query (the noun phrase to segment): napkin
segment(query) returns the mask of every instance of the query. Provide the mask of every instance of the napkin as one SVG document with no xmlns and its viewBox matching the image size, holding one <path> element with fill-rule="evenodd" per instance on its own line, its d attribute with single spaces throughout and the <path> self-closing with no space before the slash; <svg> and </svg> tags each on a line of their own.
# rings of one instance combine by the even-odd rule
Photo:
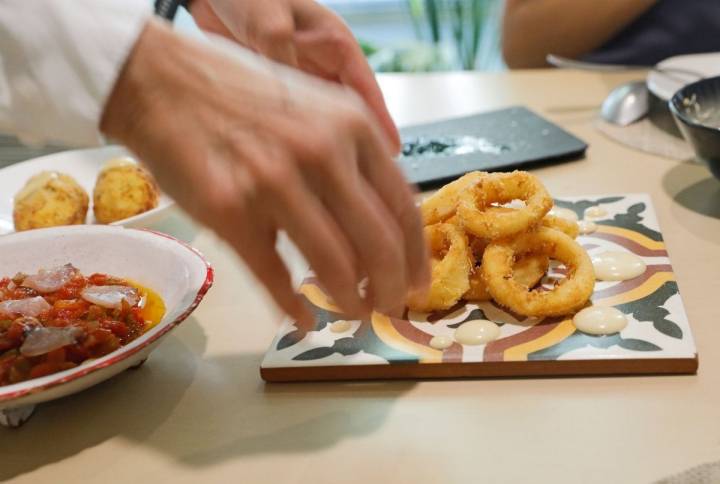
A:
<svg viewBox="0 0 720 484">
<path fill-rule="evenodd" d="M 595 128 L 608 137 L 626 146 L 648 153 L 676 160 L 685 160 L 694 158 L 694 154 L 690 146 L 681 138 L 667 132 L 660 128 L 648 118 L 642 120 L 625 127 L 611 124 L 601 119 L 596 119 Z"/>
</svg>

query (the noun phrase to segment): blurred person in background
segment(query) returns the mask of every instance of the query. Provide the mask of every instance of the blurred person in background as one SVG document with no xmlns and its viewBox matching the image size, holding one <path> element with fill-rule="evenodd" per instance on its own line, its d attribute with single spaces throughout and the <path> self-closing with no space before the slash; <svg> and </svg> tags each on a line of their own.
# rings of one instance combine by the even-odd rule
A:
<svg viewBox="0 0 720 484">
<path fill-rule="evenodd" d="M 220 234 L 237 252 L 283 310 L 302 323 L 313 319 L 293 287 L 289 273 L 275 248 L 277 231 L 284 230 L 303 254 L 335 302 L 349 314 L 361 317 L 373 309 L 388 310 L 403 302 L 411 288 L 422 289 L 429 283 L 429 264 L 422 233 L 422 224 L 411 190 L 394 160 L 401 141 L 371 70 L 349 29 L 334 13 L 313 0 L 192 0 L 189 8 L 200 28 L 216 36 L 208 42 L 175 32 L 168 23 L 154 18 L 148 0 L 1 0 L 0 5 L 0 130 L 36 143 L 57 142 L 75 146 L 102 145 L 106 136 L 127 145 L 154 173 L 163 189 L 195 218 Z M 358 283 L 367 277 L 370 283 L 366 295 L 359 294 Z"/>
<path fill-rule="evenodd" d="M 547 67 L 546 56 L 552 54 L 591 62 L 645 66 L 653 65 L 669 57 L 682 54 L 720 51 L 720 0 L 506 0 L 503 24 L 503 56 L 509 68 L 528 68 Z"/>
</svg>

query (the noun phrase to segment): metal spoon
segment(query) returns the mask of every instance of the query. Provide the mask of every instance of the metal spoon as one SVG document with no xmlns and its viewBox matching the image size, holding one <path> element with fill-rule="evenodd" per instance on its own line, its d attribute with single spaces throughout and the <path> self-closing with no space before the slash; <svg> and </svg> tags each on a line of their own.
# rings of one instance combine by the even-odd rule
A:
<svg viewBox="0 0 720 484">
<path fill-rule="evenodd" d="M 641 119 L 647 115 L 649 111 L 649 91 L 645 81 L 632 81 L 623 84 L 613 89 L 603 102 L 600 110 L 601 116 L 607 122 L 621 126 L 627 126 Z"/>
</svg>

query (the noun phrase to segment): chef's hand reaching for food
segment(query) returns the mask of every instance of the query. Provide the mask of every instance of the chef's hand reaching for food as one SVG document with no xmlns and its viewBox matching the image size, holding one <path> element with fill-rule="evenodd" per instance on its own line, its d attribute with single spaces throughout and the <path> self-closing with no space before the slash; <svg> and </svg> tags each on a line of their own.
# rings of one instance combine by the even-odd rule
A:
<svg viewBox="0 0 720 484">
<path fill-rule="evenodd" d="M 400 139 L 396 128 L 386 108 L 382 94 L 363 54 L 350 30 L 338 15 L 314 0 L 193 0 L 190 5 L 192 14 L 198 25 L 204 30 L 218 34 L 235 41 L 271 59 L 300 69 L 307 73 L 351 87 L 362 97 L 374 113 L 388 136 L 393 150 L 398 151 L 400 147 Z"/>
<path fill-rule="evenodd" d="M 190 214 L 213 229 L 235 249 L 284 311 L 301 321 L 313 320 L 299 296 L 294 292 L 288 272 L 275 249 L 277 231 L 284 230 L 297 245 L 334 301 L 351 315 L 366 315 L 371 309 L 388 310 L 402 303 L 411 289 L 424 290 L 430 279 L 421 220 L 410 189 L 393 159 L 395 143 L 377 121 L 376 115 L 353 89 L 285 67 L 231 44 L 205 44 L 177 35 L 161 22 L 150 21 L 137 41 L 105 107 L 101 127 L 103 132 L 131 147 L 155 173 L 162 187 Z M 357 284 L 365 277 L 370 281 L 366 297 L 359 293 Z"/>
</svg>

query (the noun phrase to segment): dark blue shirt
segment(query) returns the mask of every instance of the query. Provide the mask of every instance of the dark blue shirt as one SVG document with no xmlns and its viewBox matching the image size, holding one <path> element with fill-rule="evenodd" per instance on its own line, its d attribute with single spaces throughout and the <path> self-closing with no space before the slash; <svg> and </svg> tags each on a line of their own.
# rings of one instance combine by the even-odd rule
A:
<svg viewBox="0 0 720 484">
<path fill-rule="evenodd" d="M 653 65 L 669 57 L 682 54 L 720 51 L 720 0 L 659 0 L 656 4 L 604 45 L 584 57 L 583 60 L 605 63 L 641 65 Z"/>
</svg>

